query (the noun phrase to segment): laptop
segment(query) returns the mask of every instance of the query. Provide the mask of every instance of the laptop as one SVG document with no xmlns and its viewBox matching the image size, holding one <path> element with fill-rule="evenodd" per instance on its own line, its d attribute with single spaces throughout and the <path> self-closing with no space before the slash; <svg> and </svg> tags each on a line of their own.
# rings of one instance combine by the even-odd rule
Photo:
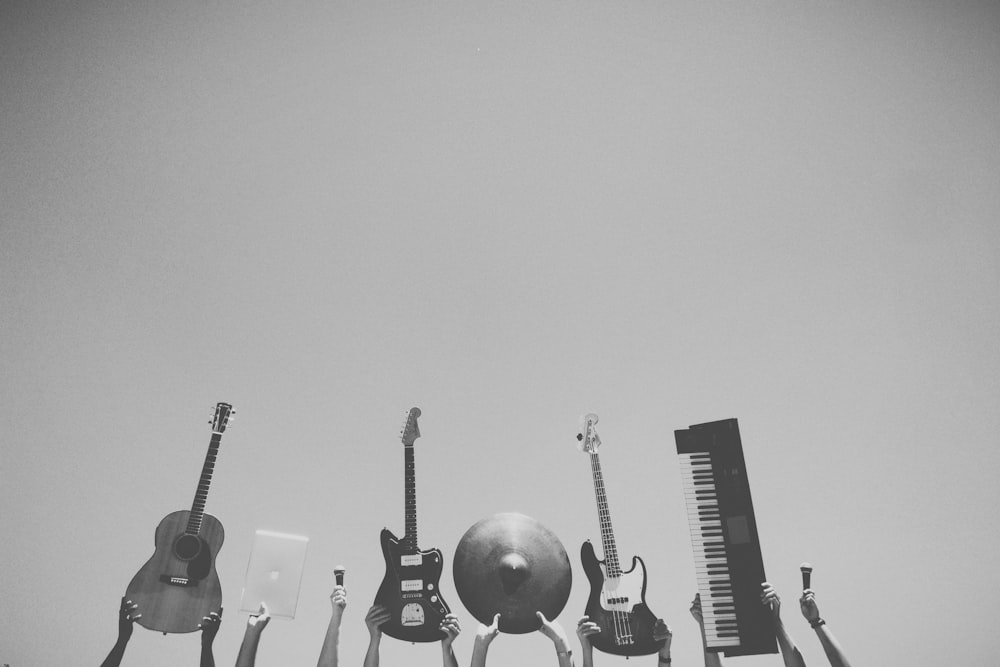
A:
<svg viewBox="0 0 1000 667">
<path fill-rule="evenodd" d="M 257 530 L 255 536 L 245 578 L 240 610 L 257 614 L 260 610 L 261 602 L 265 602 L 272 617 L 293 619 L 297 605 L 308 542 L 308 537 Z"/>
</svg>

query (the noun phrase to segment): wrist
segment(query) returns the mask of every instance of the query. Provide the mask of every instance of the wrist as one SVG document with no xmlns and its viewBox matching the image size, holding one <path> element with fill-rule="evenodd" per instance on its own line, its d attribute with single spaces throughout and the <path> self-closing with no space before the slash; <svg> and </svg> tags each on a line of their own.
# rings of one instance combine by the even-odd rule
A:
<svg viewBox="0 0 1000 667">
<path fill-rule="evenodd" d="M 817 629 L 821 626 L 826 624 L 826 621 L 821 618 L 817 618 L 808 622 L 813 629 Z"/>
</svg>

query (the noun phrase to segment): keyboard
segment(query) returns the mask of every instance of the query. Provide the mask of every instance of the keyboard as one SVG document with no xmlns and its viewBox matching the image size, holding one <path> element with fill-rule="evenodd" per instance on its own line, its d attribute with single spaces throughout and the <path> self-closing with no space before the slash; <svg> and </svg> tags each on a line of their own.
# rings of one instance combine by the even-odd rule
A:
<svg viewBox="0 0 1000 667">
<path fill-rule="evenodd" d="M 778 653 L 773 622 L 769 609 L 760 602 L 761 583 L 766 581 L 737 420 L 735 418 L 691 426 L 687 429 L 674 431 L 689 522 L 698 590 L 701 601 L 707 649 L 728 656 Z"/>
</svg>

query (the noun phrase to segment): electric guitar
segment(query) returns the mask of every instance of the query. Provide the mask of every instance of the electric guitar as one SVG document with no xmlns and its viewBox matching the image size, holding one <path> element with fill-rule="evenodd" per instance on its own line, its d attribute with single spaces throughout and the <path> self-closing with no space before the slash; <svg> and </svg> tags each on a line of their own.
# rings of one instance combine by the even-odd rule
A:
<svg viewBox="0 0 1000 667">
<path fill-rule="evenodd" d="M 126 597 L 137 604 L 141 616 L 136 622 L 146 628 L 165 633 L 183 633 L 197 631 L 204 616 L 220 611 L 222 599 L 221 587 L 214 562 L 224 540 L 224 528 L 217 518 L 203 512 L 222 435 L 234 411 L 230 404 L 218 402 L 212 422 L 212 434 L 191 510 L 180 510 L 169 514 L 160 521 L 155 533 L 155 552 L 133 578 L 126 591 Z"/>
<path fill-rule="evenodd" d="M 422 411 L 414 406 L 409 412 L 400 437 L 404 446 L 404 508 L 405 536 L 400 540 L 387 529 L 381 531 L 380 540 L 386 567 L 385 576 L 375 598 L 375 603 L 387 607 L 391 618 L 380 626 L 383 633 L 397 639 L 413 642 L 430 642 L 442 640 L 447 634 L 440 629 L 441 620 L 451 611 L 441 595 L 439 582 L 443 567 L 443 556 L 439 549 L 419 550 L 417 539 L 414 458 L 414 442 L 420 435 L 417 420 Z"/>
<path fill-rule="evenodd" d="M 644 562 L 637 556 L 633 556 L 631 568 L 625 572 L 621 569 L 613 532 L 604 483 L 597 451 L 601 443 L 595 427 L 599 417 L 591 412 L 583 417 L 581 431 L 577 436 L 581 450 L 590 455 L 601 532 L 604 560 L 599 562 L 590 540 L 584 542 L 581 549 L 582 565 L 591 587 L 585 611 L 590 621 L 599 624 L 601 631 L 589 637 L 593 648 L 616 655 L 635 656 L 656 653 L 664 645 L 664 640 L 653 640 L 653 631 L 657 619 L 645 603 L 646 573 Z"/>
</svg>

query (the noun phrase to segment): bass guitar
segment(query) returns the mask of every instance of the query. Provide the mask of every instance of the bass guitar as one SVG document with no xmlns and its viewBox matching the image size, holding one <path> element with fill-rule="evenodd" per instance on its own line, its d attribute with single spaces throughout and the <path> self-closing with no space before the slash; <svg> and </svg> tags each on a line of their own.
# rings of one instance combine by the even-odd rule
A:
<svg viewBox="0 0 1000 667">
<path fill-rule="evenodd" d="M 386 568 L 385 575 L 375 598 L 375 603 L 386 607 L 390 613 L 390 619 L 380 626 L 383 633 L 397 639 L 413 642 L 430 642 L 442 640 L 447 634 L 440 629 L 440 623 L 451 610 L 441 596 L 439 582 L 443 567 L 443 556 L 439 549 L 420 550 L 417 541 L 417 517 L 415 491 L 414 442 L 420 435 L 417 420 L 422 411 L 415 407 L 409 411 L 401 435 L 404 451 L 404 511 L 405 533 L 401 540 L 386 528 L 381 531 L 380 540 Z"/>
<path fill-rule="evenodd" d="M 618 556 L 598 453 L 601 442 L 595 427 L 599 417 L 591 412 L 583 417 L 580 432 L 577 436 L 582 451 L 589 454 L 598 509 L 604 560 L 598 560 L 590 540 L 584 542 L 581 549 L 582 565 L 591 587 L 585 611 L 590 621 L 599 624 L 601 631 L 589 637 L 593 648 L 615 655 L 634 656 L 656 653 L 664 645 L 664 640 L 655 640 L 652 633 L 657 619 L 645 603 L 646 573 L 644 562 L 637 556 L 633 556 L 630 570 L 623 571 Z"/>
<path fill-rule="evenodd" d="M 152 556 L 133 577 L 126 591 L 126 598 L 137 604 L 141 616 L 136 622 L 146 628 L 165 633 L 197 632 L 204 616 L 220 611 L 222 599 L 221 587 L 214 562 L 224 540 L 224 528 L 217 518 L 203 512 L 222 435 L 234 411 L 230 404 L 218 402 L 212 422 L 212 434 L 191 509 L 172 512 L 162 519 L 155 532 L 155 550 Z"/>
</svg>

